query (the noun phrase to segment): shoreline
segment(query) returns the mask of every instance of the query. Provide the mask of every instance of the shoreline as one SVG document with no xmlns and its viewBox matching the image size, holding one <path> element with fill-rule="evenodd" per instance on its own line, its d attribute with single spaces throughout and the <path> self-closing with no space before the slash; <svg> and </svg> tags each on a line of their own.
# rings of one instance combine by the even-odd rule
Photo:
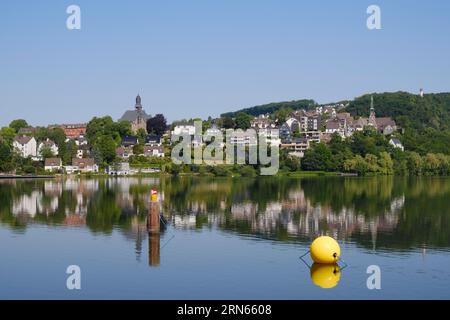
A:
<svg viewBox="0 0 450 320">
<path fill-rule="evenodd" d="M 0 175 L 0 180 L 6 180 L 29 179 L 54 179 L 57 177 L 53 176 L 43 176 L 39 175 L 25 176 L 19 176 L 13 175 L 9 176 L 5 175 Z"/>
</svg>

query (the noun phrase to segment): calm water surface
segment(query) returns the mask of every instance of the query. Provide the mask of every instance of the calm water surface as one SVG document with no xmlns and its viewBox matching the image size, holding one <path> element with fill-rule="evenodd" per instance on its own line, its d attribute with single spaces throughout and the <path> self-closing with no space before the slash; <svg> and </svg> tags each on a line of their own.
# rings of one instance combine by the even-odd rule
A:
<svg viewBox="0 0 450 320">
<path fill-rule="evenodd" d="M 9 299 L 238 299 L 450 299 L 450 178 L 392 178 L 322 178 L 300 179 L 277 178 L 238 179 L 187 178 L 142 178 L 0 181 L 0 299 Z M 299 257 L 306 252 L 311 241 L 319 235 L 331 235 L 339 240 L 343 258 L 348 265 L 337 275 L 326 269 L 312 270 Z M 81 269 L 81 290 L 66 289 L 66 267 L 77 264 Z M 370 264 L 381 267 L 381 290 L 367 290 L 367 268 Z M 150 202 L 150 191 L 153 187 L 159 189 L 159 203 Z M 317 285 L 335 286 L 331 289 L 324 289 Z"/>
</svg>

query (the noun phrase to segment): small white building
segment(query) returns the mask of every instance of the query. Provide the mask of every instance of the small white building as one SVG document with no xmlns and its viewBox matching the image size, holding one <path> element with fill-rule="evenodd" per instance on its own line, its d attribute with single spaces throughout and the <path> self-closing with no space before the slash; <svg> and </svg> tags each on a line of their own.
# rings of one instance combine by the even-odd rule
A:
<svg viewBox="0 0 450 320">
<path fill-rule="evenodd" d="M 72 166 L 66 166 L 66 169 L 65 167 L 67 173 L 79 172 L 88 173 L 95 173 L 99 171 L 99 167 L 98 166 L 92 158 L 85 158 L 81 159 L 76 158 L 72 159 Z"/>
<path fill-rule="evenodd" d="M 49 158 L 45 159 L 44 167 L 45 171 L 57 171 L 62 169 L 62 162 L 61 158 Z"/>
<path fill-rule="evenodd" d="M 403 151 L 404 151 L 404 147 L 399 139 L 395 138 L 391 138 L 389 142 L 389 144 L 393 146 L 395 148 L 397 148 Z"/>
<path fill-rule="evenodd" d="M 147 156 L 160 157 L 164 157 L 164 150 L 162 146 L 144 146 L 144 155 Z"/>
<path fill-rule="evenodd" d="M 129 175 L 131 172 L 129 163 L 125 162 L 121 162 L 123 163 L 118 163 L 110 166 L 108 167 L 107 172 L 109 175 Z"/>
<path fill-rule="evenodd" d="M 52 153 L 52 154 L 56 156 L 59 152 L 59 148 L 58 147 L 52 140 L 48 139 L 47 140 L 40 143 L 38 147 L 38 156 L 42 157 L 42 152 L 44 148 L 48 148 Z"/>
<path fill-rule="evenodd" d="M 79 159 L 82 159 L 84 155 L 84 150 L 81 149 L 77 149 L 76 157 Z"/>
<path fill-rule="evenodd" d="M 196 129 L 194 125 L 179 125 L 175 126 L 172 132 L 172 135 L 180 135 L 178 136 L 185 135 L 193 135 L 196 133 L 195 130 Z"/>
<path fill-rule="evenodd" d="M 34 137 L 24 136 L 19 136 L 21 137 L 16 137 L 13 142 L 13 146 L 16 151 L 24 158 L 32 157 L 36 157 L 37 155 L 37 143 Z"/>
</svg>

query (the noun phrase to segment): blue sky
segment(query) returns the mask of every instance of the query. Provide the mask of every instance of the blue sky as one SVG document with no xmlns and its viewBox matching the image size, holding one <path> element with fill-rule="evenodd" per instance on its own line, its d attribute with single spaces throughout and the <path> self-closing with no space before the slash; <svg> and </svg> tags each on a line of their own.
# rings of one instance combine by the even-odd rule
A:
<svg viewBox="0 0 450 320">
<path fill-rule="evenodd" d="M 5 125 L 15 118 L 24 118 L 33 125 L 56 123 L 87 122 L 94 116 L 111 115 L 115 120 L 133 105 L 136 94 L 140 93 L 147 113 L 163 113 L 171 120 L 194 117 L 217 116 L 223 112 L 270 102 L 310 98 L 322 103 L 353 98 L 365 93 L 404 90 L 416 93 L 422 87 L 428 92 L 450 91 L 450 0 L 421 1 L 407 0 L 385 1 L 372 0 L 314 1 L 263 0 L 103 1 L 47 1 L 28 1 L 17 0 L 0 3 L 0 125 Z M 82 30 L 69 31 L 66 27 L 66 7 L 74 3 L 81 7 Z M 382 30 L 369 31 L 366 26 L 366 8 L 372 4 L 380 5 L 382 15 Z"/>
</svg>

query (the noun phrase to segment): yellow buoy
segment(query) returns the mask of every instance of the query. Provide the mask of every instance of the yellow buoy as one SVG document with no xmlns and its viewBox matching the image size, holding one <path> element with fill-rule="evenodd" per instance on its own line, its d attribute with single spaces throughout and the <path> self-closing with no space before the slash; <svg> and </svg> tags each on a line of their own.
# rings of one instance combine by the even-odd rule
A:
<svg viewBox="0 0 450 320">
<path fill-rule="evenodd" d="M 155 189 L 151 189 L 151 202 L 157 202 L 158 200 L 158 191 Z"/>
<path fill-rule="evenodd" d="M 340 249 L 339 245 L 336 240 L 330 237 L 326 236 L 321 236 L 314 240 L 310 248 L 310 252 L 312 260 L 316 263 L 323 264 L 335 264 L 338 260 L 340 256 Z"/>
<path fill-rule="evenodd" d="M 336 264 L 320 264 L 314 263 L 311 269 L 310 273 L 312 282 L 316 285 L 320 287 L 325 289 L 329 289 L 335 287 L 338 283 L 340 279 L 340 267 Z"/>
</svg>

